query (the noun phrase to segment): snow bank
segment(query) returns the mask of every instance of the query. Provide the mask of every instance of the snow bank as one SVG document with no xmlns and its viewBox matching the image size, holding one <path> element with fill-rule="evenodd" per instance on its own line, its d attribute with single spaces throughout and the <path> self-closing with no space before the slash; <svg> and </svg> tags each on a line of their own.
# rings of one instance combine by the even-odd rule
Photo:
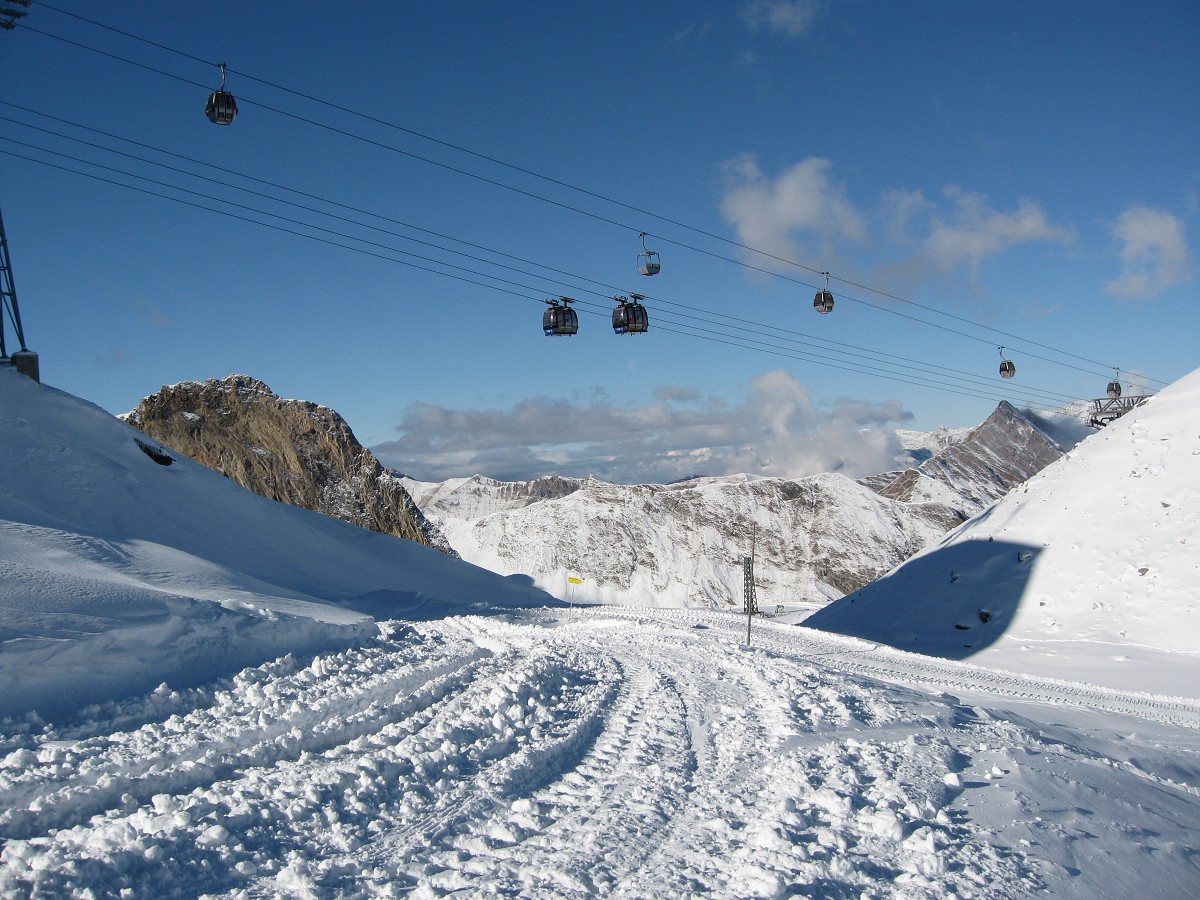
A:
<svg viewBox="0 0 1200 900">
<path fill-rule="evenodd" d="M 0 501 L 0 717 L 34 711 L 51 717 L 88 703 L 151 689 L 165 680 L 179 688 L 292 652 L 309 653 L 351 645 L 376 632 L 371 615 L 437 615 L 448 609 L 542 605 L 553 600 L 516 579 L 507 579 L 415 544 L 359 529 L 320 515 L 266 500 L 165 448 L 93 405 L 0 367 L 0 460 L 4 473 Z"/>
</svg>

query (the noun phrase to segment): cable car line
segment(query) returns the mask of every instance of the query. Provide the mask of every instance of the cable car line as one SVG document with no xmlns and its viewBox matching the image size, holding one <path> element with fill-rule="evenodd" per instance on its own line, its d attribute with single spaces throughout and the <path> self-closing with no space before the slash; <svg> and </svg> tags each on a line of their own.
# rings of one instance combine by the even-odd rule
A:
<svg viewBox="0 0 1200 900">
<path fill-rule="evenodd" d="M 933 382 L 918 379 L 899 377 L 894 373 L 878 370 L 870 370 L 843 364 L 837 361 L 829 362 L 817 357 L 763 345 L 755 346 L 746 343 L 713 336 L 716 332 L 696 333 L 703 330 L 689 324 L 672 323 L 668 320 L 668 324 L 676 324 L 691 331 L 682 331 L 658 324 L 656 330 L 694 337 L 744 349 L 749 349 L 775 356 L 807 362 L 817 362 L 826 368 L 848 371 L 888 380 L 892 382 L 901 381 L 910 384 L 929 388 L 937 391 L 996 402 L 1009 399 L 1012 395 L 1007 396 L 996 393 L 985 393 L 980 390 L 963 389 L 968 386 L 953 382 L 949 384 Z M 1027 401 L 1025 405 L 1032 406 L 1036 404 Z"/>
<path fill-rule="evenodd" d="M 795 358 L 843 369 L 890 378 L 899 378 L 908 382 L 943 390 L 947 385 L 973 390 L 971 395 L 993 400 L 1008 399 L 1013 394 L 977 393 L 987 389 L 990 381 L 976 376 L 976 380 L 984 383 L 980 385 L 964 384 L 961 378 L 945 381 L 928 381 L 927 378 L 953 378 L 933 372 L 925 372 L 918 378 L 903 374 L 903 370 L 913 368 L 902 366 L 886 369 L 860 363 L 853 363 L 820 354 L 786 348 L 777 348 L 771 352 L 789 355 Z M 1035 389 L 1026 389 L 1020 394 L 1028 405 L 1064 405 L 1061 398 L 1057 398 Z M 655 321 L 664 321 L 684 327 L 707 331 L 689 323 L 677 323 L 660 313 Z M 766 346 L 763 342 L 739 336 L 740 340 L 746 342 L 741 346 L 758 345 L 754 348 Z M 1072 403 L 1080 398 L 1069 398 Z"/>
<path fill-rule="evenodd" d="M 894 382 L 898 381 L 947 393 L 995 402 L 1012 399 L 1015 395 L 1010 393 L 986 392 L 986 385 L 977 388 L 957 382 L 941 383 L 909 378 L 884 370 L 871 370 L 812 354 L 772 346 L 745 338 L 733 340 L 726 334 L 697 326 L 690 323 L 677 322 L 660 317 L 656 318 L 655 330 L 767 354 L 783 358 L 821 364 L 825 368 L 847 371 L 884 379 Z M 1033 407 L 1039 401 L 1025 395 L 1021 395 L 1026 406 Z M 600 317 L 605 315 L 604 311 L 596 312 L 588 310 L 587 314 Z"/>
<path fill-rule="evenodd" d="M 24 155 L 0 148 L 0 153 L 52 168 L 231 218 L 251 224 L 347 250 L 476 286 L 486 288 L 523 299 L 545 302 L 542 298 L 471 278 L 401 259 L 373 250 L 256 219 L 227 210 L 215 208 L 189 200 Z M 830 358 L 770 347 L 761 341 L 733 340 L 715 337 L 710 330 L 686 323 L 675 323 L 691 330 L 686 332 L 664 327 L 660 330 L 694 337 L 741 348 L 755 350 L 777 356 L 805 361 L 820 361 L 828 367 L 902 382 L 945 392 L 995 401 L 1006 397 L 963 390 L 934 382 L 904 376 L 898 373 L 854 365 L 848 365 Z M 384 250 L 469 272 L 464 268 L 375 244 Z M 365 243 L 359 239 L 300 222 L 302 227 L 333 234 L 351 241 Z M 481 273 L 472 273 L 481 277 L 503 282 L 493 276 Z M 261 214 L 292 221 L 260 210 L 250 210 Z M 529 290 L 537 290 L 514 282 L 507 282 Z M 584 301 L 577 301 L 589 306 L 600 306 Z M 208 197 L 224 204 L 229 202 Z M 185 190 L 176 187 L 168 185 L 173 190 Z M 604 311 L 593 315 L 606 315 Z"/>
<path fill-rule="evenodd" d="M 938 324 L 919 317 L 847 294 L 840 293 L 839 296 L 881 312 L 901 318 L 970 340 L 990 346 L 994 346 L 994 341 L 988 338 L 970 334 L 948 326 Z M 659 239 L 671 244 L 724 261 L 809 288 L 821 287 L 779 272 L 729 257 L 692 245 L 659 235 Z M 1032 353 L 1026 352 L 1027 356 L 1055 365 L 1092 375 L 1101 374 L 1093 369 L 1085 369 L 1075 365 Z M 1011 337 L 1015 336 L 984 325 L 977 325 L 977 327 L 991 330 Z M 1054 352 L 1079 359 L 1083 359 L 1065 351 L 1049 348 Z M 1017 337 L 1033 346 L 1048 346 Z M 1144 376 L 1148 380 L 1162 385 L 1166 382 Z M 893 296 L 870 288 L 865 288 L 886 297 Z M 1084 360 L 1105 369 L 1104 364 L 1084 359 Z M 893 298 L 914 305 L 921 306 L 901 298 Z M 851 282 L 833 276 L 837 280 L 847 284 Z M 969 324 L 977 324 L 964 319 Z M 785 262 L 782 258 L 773 257 Z M 817 272 L 822 275 L 826 273 Z"/>
<path fill-rule="evenodd" d="M 40 113 L 0 100 L 0 104 L 9 106 L 92 132 L 190 162 L 226 174 L 232 174 L 284 191 L 309 198 L 373 218 L 393 223 L 533 266 L 603 287 L 609 291 L 623 288 L 480 245 L 464 241 L 395 219 L 272 182 L 261 179 L 158 148 L 60 118 Z M 311 207 L 266 194 L 133 154 L 126 153 L 106 146 L 0 115 L 0 121 L 6 121 L 50 135 L 158 167 L 190 177 L 204 178 L 206 184 L 217 183 L 229 188 L 337 220 L 447 252 L 490 265 L 498 266 L 534 277 L 544 276 L 499 263 L 436 244 L 424 241 Z M 975 373 L 946 369 L 916 360 L 828 339 L 809 336 L 810 340 L 797 342 L 816 346 L 825 345 L 834 352 L 846 353 L 841 346 L 863 351 L 866 355 L 847 353 L 862 358 L 886 357 L 916 364 L 931 369 L 938 369 L 968 378 L 979 378 Z M 651 298 L 658 302 L 720 318 L 731 324 L 725 327 L 750 331 L 742 326 L 748 324 L 788 334 L 800 333 L 740 317 L 731 316 L 662 298 Z M 23 142 L 16 142 L 35 149 L 45 149 Z M 124 171 L 126 177 L 142 177 Z M 1073 400 L 1077 398 L 1059 394 L 1063 398 Z M 82 162 L 88 162 L 75 157 L 66 157 Z M 590 291 L 598 296 L 604 296 L 598 291 Z M 710 318 L 705 321 L 716 322 Z"/>
<path fill-rule="evenodd" d="M 295 203 L 260 192 L 238 187 L 227 182 L 216 182 L 224 186 L 275 202 L 282 203 L 314 214 L 326 216 L 345 223 L 383 233 L 400 239 L 417 243 L 421 245 L 468 258 L 474 261 L 506 269 L 536 278 L 544 278 L 545 276 L 458 251 L 370 225 L 300 204 Z M 804 345 L 820 346 L 827 351 L 861 359 L 878 360 L 885 358 L 897 359 L 917 365 L 931 371 L 941 368 L 907 358 L 901 357 L 826 339 L 810 340 L 798 340 L 781 336 L 795 333 L 789 330 L 781 330 L 776 327 L 773 332 L 780 335 L 783 341 Z M 50 153 L 73 161 L 106 169 L 131 178 L 141 179 L 162 187 L 182 191 L 261 214 L 275 216 L 277 215 L 220 198 L 214 197 L 154 179 L 110 167 L 27 143 L 8 138 L 2 138 L 16 144 Z M 213 179 L 182 169 L 102 146 L 89 141 L 85 141 L 37 126 L 27 126 L 39 131 L 78 142 L 90 147 L 96 148 L 142 162 L 152 164 L 189 177 L 205 177 L 206 183 L 213 183 Z M 730 328 L 749 333 L 755 333 L 752 329 L 744 326 L 748 324 L 755 325 L 765 329 L 771 329 L 771 326 L 736 317 L 727 316 L 700 308 L 663 299 L 657 301 L 681 308 L 699 312 L 710 317 L 714 316 L 727 321 L 722 327 Z M 579 280 L 588 281 L 611 289 L 622 290 L 612 285 L 604 285 L 591 279 L 557 269 L 551 270 Z M 974 373 L 943 369 L 942 371 L 949 372 L 960 378 L 978 379 L 980 377 Z M 437 260 L 438 264 L 450 266 L 484 277 L 496 277 L 468 269 L 462 269 L 444 261 Z M 285 221 L 308 227 L 317 227 L 311 223 L 285 217 L 278 217 Z M 1059 394 L 1056 399 L 1042 402 L 1060 403 L 1064 400 L 1072 401 L 1078 398 Z M 408 253 L 394 248 L 372 242 L 365 242 L 372 245 L 381 247 L 400 253 Z M 358 239 L 335 231 L 327 231 L 331 234 L 351 240 Z M 346 207 L 358 213 L 370 216 L 374 214 L 352 207 Z M 542 268 L 550 268 L 529 260 L 520 261 Z M 863 351 L 863 353 L 852 353 L 842 349 L 841 346 Z M 645 327 L 636 327 L 630 330 L 634 333 L 645 332 Z M 712 318 L 702 319 L 713 324 L 724 324 Z M 508 256 L 488 248 L 480 248 L 491 253 Z M 645 295 L 631 294 L 631 298 L 645 299 Z M 17 121 L 1 115 L 0 120 L 12 122 Z M 279 185 L 271 185 L 283 190 L 291 191 L 292 189 Z M 1037 392 L 1043 394 L 1048 398 L 1053 397 L 1052 392 Z M 323 202 L 335 203 L 324 198 L 314 197 Z M 587 289 L 598 296 L 604 296 L 601 292 Z M 901 369 L 913 370 L 913 366 L 900 366 Z M 529 287 L 515 282 L 508 282 L 521 287 Z M 415 254 L 410 254 L 422 259 L 429 259 Z M 824 360 L 831 357 L 819 357 Z M 563 285 L 569 282 L 558 282 Z M 198 164 L 208 166 L 203 162 Z"/>
<path fill-rule="evenodd" d="M 817 274 L 821 271 L 793 260 L 780 257 L 730 239 L 544 175 L 360 112 L 242 72 L 237 72 L 239 76 L 420 138 L 645 215 L 776 261 Z M 434 160 L 259 102 L 247 101 L 266 110 L 481 181 L 624 229 L 634 230 L 632 226 L 586 210 Z M 838 277 L 839 282 L 983 329 L 1106 369 L 1114 367 L 1048 345 L 985 325 L 851 280 Z M 145 64 L 25 25 L 27 30 L 190 84 L 202 86 L 195 82 Z M 198 57 L 44 3 L 50 9 L 206 65 L 214 65 Z M 786 277 L 775 271 L 758 267 L 669 239 L 662 235 L 654 235 L 660 239 L 778 277 Z M 904 316 L 913 321 L 978 341 L 985 340 L 914 316 Z M 904 315 L 856 297 L 846 298 L 881 311 Z M 1035 356 L 1048 363 L 1066 365 L 1057 360 Z M 1147 377 L 1148 381 L 1165 384 L 1160 380 Z"/>
<path fill-rule="evenodd" d="M 414 254 L 386 245 L 320 227 L 308 222 L 272 213 L 222 198 L 215 197 L 172 184 L 86 160 L 10 138 L 3 138 L 4 140 L 61 157 L 116 173 L 131 178 L 142 180 L 172 190 L 176 190 L 255 213 L 272 217 L 288 223 L 321 231 L 343 239 L 359 241 L 368 245 L 431 262 L 481 277 L 494 279 L 518 287 L 533 290 L 538 290 L 525 284 L 505 279 L 501 279 L 494 275 L 480 272 L 450 263 L 443 260 L 435 260 L 418 254 Z M 366 228 L 446 252 L 462 256 L 487 265 L 495 266 L 536 278 L 542 278 L 546 276 L 523 270 L 461 252 L 379 228 L 299 204 L 295 204 L 269 195 L 222 183 L 225 186 L 266 199 L 273 202 L 280 202 L 320 215 L 324 215 L 355 226 Z M 943 368 L 922 363 L 919 361 L 884 353 L 839 342 L 824 340 L 825 345 L 838 345 L 821 347 L 829 352 L 837 353 L 847 357 L 879 361 L 883 361 L 887 358 L 897 359 L 912 363 L 923 368 L 933 374 L 936 369 Z M 754 324 L 762 328 L 771 328 L 763 323 L 755 323 L 748 320 L 726 316 L 685 304 L 681 304 L 666 300 L 658 301 L 669 305 L 702 313 L 707 316 L 715 316 L 734 324 L 729 324 L 718 322 L 711 318 L 701 320 L 714 324 L 721 324 L 726 330 L 731 329 L 753 334 L 755 330 L 745 327 L 745 324 Z M 195 173 L 147 160 L 97 145 L 90 142 L 79 141 L 88 146 L 97 147 L 101 149 L 141 161 L 149 162 L 190 177 L 202 177 Z M 1060 404 L 1064 400 L 1072 401 L 1078 398 L 1060 394 L 1056 395 L 1052 392 L 1035 390 L 1033 393 L 1041 394 L 1045 398 L 1041 401 L 1050 405 Z M 799 340 L 782 336 L 795 333 L 785 330 L 779 338 L 787 343 L 820 346 L 820 342 L 815 343 L 810 340 Z M 949 372 L 958 378 L 977 379 L 981 377 L 973 373 L 942 369 L 942 371 Z M 558 270 L 553 270 L 574 278 L 589 281 L 593 280 Z M 864 351 L 863 353 L 851 353 L 839 347 L 848 347 Z M 585 289 L 597 296 L 605 296 L 601 292 L 589 289 Z M 898 366 L 903 370 L 914 371 L 914 366 Z M 644 331 L 645 327 L 640 327 L 632 329 L 635 334 Z M 826 356 L 817 356 L 816 359 L 827 361 L 833 358 Z M 57 135 L 58 133 L 38 128 L 38 130 Z M 15 121 L 1 115 L 0 120 Z M 83 175 L 88 175 L 77 170 L 67 170 Z M 645 295 L 631 295 L 643 300 Z M 472 279 L 465 279 L 472 283 L 479 284 Z M 354 210 L 367 215 L 372 215 L 360 210 Z M 149 192 L 159 196 L 164 196 L 155 192 Z M 570 284 L 567 282 L 559 282 L 559 284 Z M 531 265 L 540 265 L 527 261 Z M 775 333 L 779 334 L 779 329 L 775 329 Z M 489 252 L 498 253 L 487 248 Z M 207 209 L 212 209 L 208 207 L 200 207 Z M 253 222 L 257 220 L 246 220 Z"/>
<path fill-rule="evenodd" d="M 0 148 L 0 153 L 123 188 L 232 218 L 244 222 L 363 254 L 369 256 L 509 294 L 525 299 L 535 299 L 529 294 L 523 294 L 490 284 L 395 258 L 357 246 L 345 244 L 315 235 L 255 219 L 225 210 L 209 207 L 199 203 L 118 181 Z M 348 240 L 360 240 L 349 236 Z M 325 230 L 306 225 L 317 230 Z"/>
<path fill-rule="evenodd" d="M 541 180 L 667 223 L 755 254 L 826 277 L 826 284 L 824 294 L 828 294 L 829 273 L 765 251 L 651 211 L 612 198 L 532 170 L 354 109 L 241 71 L 235 71 L 239 76 L 292 95 L 363 119 Z M 837 281 L 852 287 L 870 292 L 887 299 L 910 305 L 1053 352 L 1108 369 L 1113 367 L 1079 355 L 1017 335 L 872 287 L 838 276 Z M 196 62 L 212 64 L 200 57 L 57 7 L 42 1 L 42 6 L 132 39 L 151 45 Z M 609 219 L 528 192 L 517 191 L 528 196 L 543 200 L 620 227 L 630 227 Z M 987 343 L 991 341 L 951 329 L 943 329 L 950 333 Z M 895 312 L 854 297 L 847 298 L 885 312 Z M 818 309 L 827 313 L 831 307 L 832 296 L 822 302 Z M 779 276 L 775 271 L 754 266 L 749 267 L 767 274 Z M 932 327 L 940 327 L 917 317 L 905 317 Z M 656 274 L 659 270 L 656 263 L 651 263 L 652 271 L 645 271 L 641 274 Z M 697 252 L 708 253 L 702 249 L 683 244 L 678 245 Z M 452 171 L 475 177 L 479 176 L 450 167 Z M 743 261 L 729 258 L 734 264 L 749 265 Z M 1059 364 L 1056 360 L 1036 357 L 1044 361 Z M 653 235 L 662 240 L 671 240 L 663 235 Z M 641 232 L 644 250 L 644 239 L 649 232 Z M 1166 384 L 1156 379 L 1146 378 L 1159 384 Z M 658 258 L 654 253 L 648 260 Z M 1083 372 L 1096 373 L 1074 367 Z M 709 253 L 722 259 L 728 258 Z M 483 180 L 496 184 L 488 178 Z"/>
<path fill-rule="evenodd" d="M 307 124 L 377 148 L 385 150 L 533 199 L 627 230 L 638 231 L 633 226 L 475 173 L 328 124 L 257 101 L 249 100 L 243 97 L 242 104 L 257 107 L 287 118 Z M 193 86 L 204 87 L 202 83 L 96 48 L 29 26 L 24 26 L 28 30 L 98 54 Z"/>
<path fill-rule="evenodd" d="M 416 244 L 433 247 L 446 252 L 454 253 L 485 264 L 492 265 L 502 265 L 491 260 L 473 256 L 469 254 L 453 250 L 449 248 L 412 238 L 407 235 L 402 235 L 387 229 L 382 229 L 342 216 L 337 216 L 323 210 L 318 210 L 303 204 L 297 204 L 261 192 L 248 190 L 248 188 L 240 187 L 228 184 L 228 182 L 217 181 L 217 184 L 221 184 L 232 189 L 252 194 L 252 196 L 261 197 L 275 202 L 282 203 L 319 215 L 328 216 L 336 220 L 353 224 L 357 227 L 362 227 L 367 228 L 405 240 L 416 242 Z M 165 168 L 173 172 L 190 176 L 190 178 L 200 178 L 200 175 L 188 171 L 188 170 L 175 167 L 156 161 L 148 160 L 144 157 L 130 154 L 101 145 L 67 135 L 38 126 L 28 125 L 0 114 L 0 120 L 14 122 L 14 124 L 23 125 L 48 134 L 52 134 L 56 137 L 60 137 L 78 143 L 112 153 L 116 155 L 125 156 L 134 160 L 151 164 L 158 167 Z M 863 359 L 880 358 L 886 358 L 902 360 L 920 365 L 925 365 L 934 370 L 941 367 L 922 364 L 918 361 L 891 354 L 882 353 L 868 348 L 858 347 L 850 344 L 829 340 L 829 338 L 817 338 L 816 343 L 818 347 L 821 344 L 829 344 L 828 349 L 832 349 L 835 353 L 846 353 L 845 350 L 837 349 L 840 347 L 849 347 L 853 349 L 861 350 L 868 355 L 848 353 L 845 355 L 858 356 Z M 726 328 L 736 328 L 740 330 L 749 330 L 744 328 L 740 323 L 759 325 L 764 329 L 773 327 L 766 324 L 753 322 L 743 317 L 738 317 L 722 316 L 722 314 L 701 308 L 663 299 L 655 298 L 655 301 L 692 311 L 701 312 L 709 316 L 715 316 L 726 320 L 727 323 L 734 323 L 726 325 Z M 294 193 L 307 197 L 318 200 L 323 203 L 327 203 L 356 212 L 361 215 L 382 218 L 386 221 L 396 222 L 406 227 L 413 228 L 417 230 L 425 230 L 411 224 L 398 221 L 363 210 L 343 204 L 309 193 L 295 190 L 286 186 L 275 184 L 275 182 L 263 182 L 263 184 L 267 184 L 280 190 Z M 568 276 L 577 280 L 585 281 L 596 284 L 609 290 L 622 290 L 622 288 L 594 280 L 585 276 L 578 275 L 561 269 L 555 269 L 551 266 L 547 266 L 519 257 L 512 257 L 508 254 L 479 245 L 468 245 L 478 248 L 487 252 L 514 259 L 527 264 Z M 194 160 L 190 157 L 186 157 L 176 154 L 172 154 L 168 151 L 161 150 L 139 142 L 128 142 L 165 154 L 178 157 L 205 167 L 220 170 L 223 174 L 228 171 L 221 167 L 210 166 L 210 164 Z M 941 370 L 953 372 L 961 377 L 972 378 L 979 378 L 974 373 L 957 370 Z M 515 268 L 515 266 L 503 266 L 503 268 L 519 272 L 524 275 L 529 275 L 535 277 L 544 277 L 530 272 Z M 799 334 L 790 330 L 780 330 L 777 325 L 774 327 L 776 331 L 781 331 L 785 334 Z M 255 181 L 263 181 L 241 173 L 232 172 L 232 174 L 240 175 Z M 100 132 L 107 136 L 122 140 L 126 139 L 105 132 Z M 463 242 L 446 235 L 437 235 L 448 240 Z M 121 172 L 131 178 L 140 178 L 140 176 L 129 173 Z M 216 180 L 205 176 L 205 181 L 207 185 Z M 20 143 L 35 149 L 44 149 L 22 142 L 13 142 Z M 87 162 L 75 157 L 66 157 L 78 162 Z M 89 131 L 98 131 L 84 126 L 77 126 Z M 1067 395 L 1059 395 L 1072 401 L 1075 397 L 1067 397 Z M 797 341 L 800 343 L 814 343 L 814 341 Z M 66 120 L 58 119 L 72 125 L 77 125 Z M 707 319 L 708 321 L 716 324 L 714 319 Z M 6 103 L 6 106 L 14 106 L 14 104 Z M 592 292 L 599 296 L 601 292 Z M 643 299 L 645 295 L 636 295 Z M 49 118 L 55 118 L 55 116 L 49 116 Z M 157 182 L 157 184 L 163 184 L 163 182 Z"/>
</svg>

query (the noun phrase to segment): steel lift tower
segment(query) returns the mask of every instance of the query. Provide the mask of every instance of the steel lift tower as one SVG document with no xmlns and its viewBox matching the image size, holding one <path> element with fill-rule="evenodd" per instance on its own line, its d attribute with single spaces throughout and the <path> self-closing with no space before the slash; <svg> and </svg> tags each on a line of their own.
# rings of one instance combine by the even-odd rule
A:
<svg viewBox="0 0 1200 900">
<path fill-rule="evenodd" d="M 38 355 L 27 348 L 21 320 L 3 220 L 0 214 L 0 365 L 10 365 L 36 381 L 40 381 Z M 17 20 L 27 15 L 24 8 L 30 7 L 30 0 L 0 0 L 0 29 L 13 30 Z M 19 348 L 10 356 L 5 336 L 6 321 L 12 325 Z"/>
<path fill-rule="evenodd" d="M 38 355 L 27 347 L 22 326 L 3 221 L 0 213 L 0 305 L 0 365 L 10 365 L 36 381 L 40 381 Z M 6 321 L 12 324 L 19 349 L 9 355 L 5 332 Z"/>
</svg>

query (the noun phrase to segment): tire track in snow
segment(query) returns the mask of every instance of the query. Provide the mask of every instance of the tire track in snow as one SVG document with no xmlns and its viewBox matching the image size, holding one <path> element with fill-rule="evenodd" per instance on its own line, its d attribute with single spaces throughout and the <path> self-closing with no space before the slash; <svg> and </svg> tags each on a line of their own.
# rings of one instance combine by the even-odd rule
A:
<svg viewBox="0 0 1200 900">
<path fill-rule="evenodd" d="M 928 738 L 929 719 L 889 700 L 885 688 L 864 688 L 806 662 L 735 648 L 723 656 L 681 631 L 667 632 L 624 620 L 594 618 L 564 623 L 559 629 L 533 629 L 542 643 L 568 642 L 596 660 L 612 659 L 623 672 L 620 691 L 601 711 L 602 731 L 574 764 L 564 758 L 551 784 L 504 803 L 494 802 L 488 815 L 461 818 L 427 858 L 432 862 L 414 885 L 417 896 L 439 896 L 455 892 L 538 898 L 592 896 L 647 897 L 710 895 L 720 897 L 778 896 L 788 891 L 848 897 L 849 885 L 906 884 L 912 897 L 936 897 L 950 890 L 990 897 L 1020 896 L 1037 886 L 1030 866 L 1020 855 L 993 848 L 950 820 L 943 808 L 950 795 L 943 776 L 955 770 L 956 750 Z M 996 876 L 1003 887 L 985 887 Z"/>
<path fill-rule="evenodd" d="M 267 767 L 316 753 L 414 716 L 472 679 L 471 666 L 483 656 L 480 648 L 461 642 L 440 647 L 433 653 L 426 644 L 415 664 L 406 659 L 410 649 L 373 654 L 359 650 L 316 658 L 311 665 L 260 684 L 261 669 L 242 672 L 229 690 L 217 692 L 212 705 L 143 726 L 133 732 L 57 745 L 36 753 L 18 751 L 9 758 L 23 770 L 0 781 L 0 829 L 8 837 L 24 837 L 28 832 L 70 827 L 109 807 L 117 797 L 123 805 L 147 803 L 158 793 L 181 793 L 223 779 L 245 767 Z M 347 674 L 354 673 L 351 690 L 347 690 Z M 31 793 L 38 795 L 33 808 L 28 803 Z M 331 711 L 337 710 L 336 726 L 332 727 Z"/>
<path fill-rule="evenodd" d="M 679 691 L 664 667 L 647 662 L 641 653 L 610 654 L 573 629 L 561 629 L 547 640 L 571 644 L 597 665 L 613 668 L 620 674 L 620 686 L 601 710 L 600 730 L 583 752 L 573 759 L 559 758 L 550 783 L 493 809 L 491 815 L 469 823 L 449 841 L 449 851 L 434 855 L 446 866 L 423 881 L 421 887 L 430 891 L 479 888 L 478 874 L 485 873 L 489 890 L 526 896 L 601 895 L 609 894 L 625 872 L 650 853 L 660 831 L 685 801 L 695 763 Z M 472 864 L 463 868 L 457 861 L 468 854 Z"/>
<path fill-rule="evenodd" d="M 101 721 L 86 726 L 90 736 L 69 745 L 35 737 L 1 761 L 0 895 L 72 895 L 90 887 L 105 895 L 360 896 L 491 894 L 529 898 L 818 895 L 1021 896 L 1040 888 L 1034 865 L 1019 850 L 994 847 L 949 805 L 959 773 L 1016 739 L 1035 747 L 1014 725 L 973 718 L 944 699 L 884 687 L 876 679 L 915 683 L 904 664 L 948 682 L 991 684 L 992 672 L 864 651 L 864 644 L 778 627 L 756 629 L 754 648 L 741 647 L 744 623 L 721 613 L 605 609 L 576 614 L 523 613 L 511 624 L 497 618 L 453 618 L 404 627 L 398 638 L 315 659 L 305 668 L 279 661 L 240 673 L 224 690 L 198 693 L 164 721 L 134 722 L 137 703 L 121 707 L 121 730 L 106 734 Z M 1018 679 L 1007 690 L 1046 694 L 1064 690 Z M 162 704 L 148 697 L 141 708 L 152 719 Z"/>
<path fill-rule="evenodd" d="M 146 897 L 240 889 L 271 896 L 282 886 L 294 891 L 335 890 L 348 883 L 406 882 L 395 866 L 372 871 L 369 853 L 353 853 L 382 835 L 444 830 L 498 793 L 531 777 L 527 769 L 569 737 L 575 722 L 600 703 L 609 686 L 565 661 L 538 654 L 497 653 L 448 627 L 403 647 L 386 644 L 319 658 L 302 671 L 260 679 L 264 668 L 246 670 L 212 705 L 128 732 L 90 738 L 67 747 L 51 743 L 10 753 L 0 768 L 0 796 L 7 802 L 0 833 L 6 842 L 0 864 L 0 894 L 66 895 L 98 883 Z"/>
<path fill-rule="evenodd" d="M 858 639 L 796 626 L 786 626 L 764 621 L 755 624 L 753 646 L 813 662 L 846 673 L 895 683 L 994 695 L 1047 704 L 1062 704 L 1138 717 L 1189 728 L 1200 728 L 1200 701 L 1186 698 L 1166 698 L 984 668 L 980 666 L 918 655 Z M 744 644 L 745 624 L 741 617 L 730 613 L 673 609 L 631 610 L 616 608 L 587 610 L 592 616 L 650 621 L 687 628 L 699 623 L 727 634 L 731 643 Z"/>
</svg>

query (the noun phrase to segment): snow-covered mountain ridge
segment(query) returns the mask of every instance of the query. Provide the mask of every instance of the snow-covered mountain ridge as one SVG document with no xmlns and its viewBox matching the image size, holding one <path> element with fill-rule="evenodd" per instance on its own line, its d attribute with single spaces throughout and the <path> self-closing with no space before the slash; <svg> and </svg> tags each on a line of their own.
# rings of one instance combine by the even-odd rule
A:
<svg viewBox="0 0 1200 900">
<path fill-rule="evenodd" d="M 5 471 L 0 487 L 0 717 L 39 709 L 44 715 L 154 687 L 164 680 L 187 685 L 280 655 L 346 646 L 376 632 L 369 613 L 399 615 L 432 604 L 442 610 L 477 603 L 543 604 L 551 599 L 514 579 L 506 579 L 418 544 L 359 528 L 326 516 L 262 498 L 209 469 L 175 453 L 96 406 L 0 367 L 0 455 Z"/>
<path fill-rule="evenodd" d="M 826 602 L 864 586 L 968 518 L 1062 454 L 1032 419 L 1004 402 L 978 428 L 904 436 L 910 452 L 927 447 L 924 460 L 916 468 L 855 481 L 834 473 L 792 480 L 741 475 L 699 478 L 669 485 L 617 485 L 593 479 L 544 478 L 529 482 L 505 483 L 478 476 L 433 484 L 404 479 L 404 484 L 426 516 L 436 522 L 462 557 L 497 572 L 528 574 L 545 590 L 582 601 L 658 606 L 719 608 L 741 607 L 744 594 L 743 558 L 754 555 L 756 595 L 761 608 Z"/>
</svg>

